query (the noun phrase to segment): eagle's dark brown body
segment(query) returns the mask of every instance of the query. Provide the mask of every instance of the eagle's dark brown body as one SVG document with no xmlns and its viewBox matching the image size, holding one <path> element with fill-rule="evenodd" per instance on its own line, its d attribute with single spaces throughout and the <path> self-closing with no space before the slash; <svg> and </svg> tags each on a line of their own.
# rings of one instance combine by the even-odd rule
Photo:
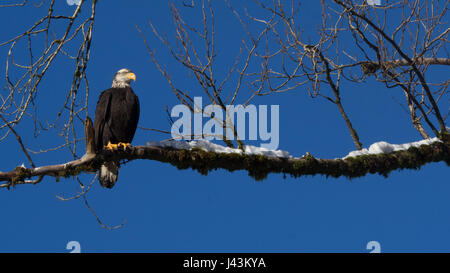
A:
<svg viewBox="0 0 450 273">
<path fill-rule="evenodd" d="M 120 143 L 131 143 L 137 127 L 140 111 L 140 107 L 138 98 L 129 85 L 124 87 L 113 87 L 102 92 L 97 103 L 94 126 L 95 132 L 95 143 L 96 151 L 101 151 L 109 142 L 115 144 Z M 119 166 L 119 162 L 106 162 L 100 171 L 99 180 L 103 187 L 112 188 L 117 180 Z"/>
</svg>

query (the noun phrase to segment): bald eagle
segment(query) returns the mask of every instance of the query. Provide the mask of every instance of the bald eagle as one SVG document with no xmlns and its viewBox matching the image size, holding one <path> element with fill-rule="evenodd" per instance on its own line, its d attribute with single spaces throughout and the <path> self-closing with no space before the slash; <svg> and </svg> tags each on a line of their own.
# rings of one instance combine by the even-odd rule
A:
<svg viewBox="0 0 450 273">
<path fill-rule="evenodd" d="M 136 80 L 135 74 L 127 69 L 120 69 L 114 76 L 111 88 L 106 90 L 101 93 L 96 107 L 94 127 L 95 133 L 95 148 L 97 153 L 104 149 L 108 149 L 113 150 L 119 147 L 125 147 L 129 146 L 133 138 L 138 124 L 140 109 L 138 98 L 131 88 L 130 84 L 131 80 Z M 112 188 L 117 181 L 120 161 L 111 161 L 109 162 L 104 162 L 99 171 L 99 181 L 102 187 Z"/>
</svg>

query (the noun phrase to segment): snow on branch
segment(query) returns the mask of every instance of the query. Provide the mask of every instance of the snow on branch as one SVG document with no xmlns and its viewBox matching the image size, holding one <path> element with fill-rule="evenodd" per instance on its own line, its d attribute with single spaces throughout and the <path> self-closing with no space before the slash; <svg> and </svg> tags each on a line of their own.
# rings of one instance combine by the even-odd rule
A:
<svg viewBox="0 0 450 273">
<path fill-rule="evenodd" d="M 425 139 L 420 141 L 402 144 L 391 144 L 383 141 L 372 144 L 367 150 L 367 148 L 350 152 L 344 159 L 350 157 L 354 157 L 364 155 L 374 154 L 389 153 L 396 151 L 407 150 L 412 147 L 418 148 L 422 145 L 429 145 L 435 142 L 443 142 L 436 137 L 435 138 Z"/>
<path fill-rule="evenodd" d="M 258 147 L 249 145 L 244 145 L 244 150 L 233 148 L 228 147 L 213 143 L 207 140 L 195 140 L 187 142 L 183 141 L 178 141 L 166 140 L 168 141 L 152 142 L 153 141 L 147 142 L 147 146 L 168 147 L 179 149 L 185 149 L 190 150 L 196 148 L 211 152 L 220 153 L 232 153 L 252 155 L 262 155 L 270 157 L 281 157 L 292 158 L 289 152 L 281 150 L 270 150 L 266 148 L 262 147 Z"/>
</svg>

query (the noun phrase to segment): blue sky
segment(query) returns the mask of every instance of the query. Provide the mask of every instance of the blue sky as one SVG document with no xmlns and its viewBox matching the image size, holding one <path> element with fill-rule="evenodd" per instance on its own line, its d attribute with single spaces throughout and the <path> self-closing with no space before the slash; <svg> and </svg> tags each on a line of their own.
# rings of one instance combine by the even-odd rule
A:
<svg viewBox="0 0 450 273">
<path fill-rule="evenodd" d="M 423 252 L 436 251 L 449 252 L 450 210 L 448 167 L 443 163 L 429 164 L 417 171 L 395 171 L 387 178 L 375 174 L 352 180 L 344 178 L 334 179 L 321 176 L 294 178 L 271 174 L 265 181 L 256 182 L 244 172 L 213 171 L 207 177 L 191 170 L 178 170 L 173 166 L 154 161 L 142 160 L 128 163 L 121 168 L 118 184 L 111 190 L 102 189 L 97 181 L 87 196 L 91 206 L 106 225 L 114 226 L 126 221 L 125 226 L 111 232 L 101 227 L 81 199 L 64 202 L 57 199 L 54 195 L 74 196 L 79 188 L 76 180 L 46 178 L 36 186 L 22 185 L 10 190 L 1 190 L 0 252 L 68 252 L 65 245 L 70 241 L 79 241 L 82 252 L 367 252 L 366 244 L 373 240 L 380 242 L 382 252 Z M 166 64 L 176 84 L 196 94 L 201 94 L 201 89 L 181 66 L 175 63 L 166 50 L 152 35 L 148 19 L 170 36 L 173 32 L 167 1 L 109 1 L 99 1 L 88 73 L 90 84 L 89 112 L 92 118 L 99 93 L 109 87 L 114 73 L 124 66 L 132 69 L 138 77 L 133 87 L 141 102 L 140 126 L 170 130 L 165 108 L 176 105 L 177 101 L 166 81 L 152 64 L 136 25 L 145 33 L 160 62 Z M 303 86 L 290 92 L 257 98 L 254 104 L 280 104 L 280 148 L 298 157 L 308 152 L 320 158 L 342 157 L 355 148 L 336 106 L 323 99 L 311 99 Z M 395 143 L 418 141 L 420 137 L 411 124 L 408 115 L 396 102 L 404 97 L 397 89 L 387 89 L 369 78 L 362 86 L 343 86 L 343 102 L 365 147 L 376 141 Z M 69 87 L 72 80 L 70 61 L 61 56 L 40 86 L 39 115 L 43 120 L 54 117 L 60 98 Z M 220 4 L 216 12 L 218 55 L 218 74 L 225 73 L 237 53 L 244 33 L 230 11 Z M 42 14 L 43 10 L 31 7 L 0 9 L 0 22 L 3 26 L 0 40 L 6 40 L 21 32 Z M 32 121 L 25 121 L 18 129 L 27 145 L 33 149 L 56 147 L 64 141 L 53 132 L 45 132 L 38 138 L 33 137 Z M 1 143 L 0 171 L 6 171 L 28 161 L 11 135 Z M 321 12 L 317 1 L 305 1 L 300 11 L 302 23 L 306 30 L 315 28 L 313 21 Z M 60 163 L 71 159 L 70 151 L 63 150 L 32 156 L 37 165 Z M 166 139 L 165 135 L 138 129 L 133 144 L 142 146 L 146 141 Z M 5 87 L 4 66 L 8 47 L 0 47 L 0 85 Z M 177 4 L 191 21 L 198 20 L 198 8 L 183 8 Z M 66 14 L 72 13 L 75 7 L 58 0 L 56 8 Z M 88 184 L 92 176 L 82 175 L 83 181 Z M 444 76 L 445 67 L 434 74 Z"/>
</svg>

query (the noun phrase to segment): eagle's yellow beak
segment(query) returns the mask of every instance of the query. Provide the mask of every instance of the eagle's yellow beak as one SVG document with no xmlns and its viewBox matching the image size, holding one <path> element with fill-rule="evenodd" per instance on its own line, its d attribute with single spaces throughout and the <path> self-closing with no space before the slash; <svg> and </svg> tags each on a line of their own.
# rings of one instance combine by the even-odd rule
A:
<svg viewBox="0 0 450 273">
<path fill-rule="evenodd" d="M 136 75 L 133 73 L 128 73 L 128 75 L 127 75 L 129 79 L 136 81 Z"/>
</svg>

